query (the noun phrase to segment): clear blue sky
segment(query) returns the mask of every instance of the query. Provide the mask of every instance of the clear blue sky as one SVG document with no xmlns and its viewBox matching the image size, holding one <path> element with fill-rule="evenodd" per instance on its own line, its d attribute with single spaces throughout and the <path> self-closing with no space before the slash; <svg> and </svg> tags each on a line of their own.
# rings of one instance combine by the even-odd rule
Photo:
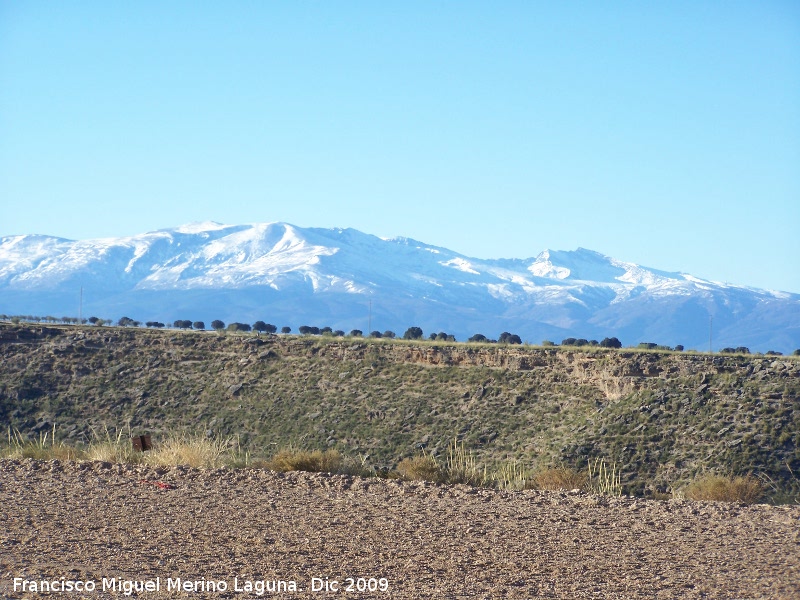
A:
<svg viewBox="0 0 800 600">
<path fill-rule="evenodd" d="M 533 256 L 545 249 L 590 248 L 620 259 L 734 283 L 800 292 L 800 2 L 767 0 L 759 2 L 125 2 L 0 2 L 0 236 L 38 232 L 76 239 L 134 234 L 200 220 L 234 223 L 285 221 L 301 226 L 352 227 L 381 236 L 404 235 L 480 258 Z"/>
</svg>

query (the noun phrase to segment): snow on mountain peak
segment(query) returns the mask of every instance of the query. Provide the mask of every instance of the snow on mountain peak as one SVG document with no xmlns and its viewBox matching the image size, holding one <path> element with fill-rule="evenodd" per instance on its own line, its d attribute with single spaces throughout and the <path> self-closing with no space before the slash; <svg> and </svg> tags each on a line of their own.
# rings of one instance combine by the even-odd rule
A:
<svg viewBox="0 0 800 600">
<path fill-rule="evenodd" d="M 576 251 L 558 251 L 546 250 L 539 254 L 528 269 L 534 276 L 560 279 L 602 281 L 608 283 L 612 282 L 620 276 L 624 274 L 625 270 L 615 268 L 609 258 L 599 253 L 579 247 Z"/>
<path fill-rule="evenodd" d="M 409 238 L 382 239 L 350 228 L 303 228 L 280 222 L 239 225 L 199 222 L 129 237 L 73 241 L 37 235 L 0 237 L 0 313 L 29 314 L 34 310 L 54 314 L 62 311 L 61 304 L 83 287 L 98 316 L 130 311 L 132 316 L 166 318 L 178 305 L 208 318 L 264 318 L 270 310 L 276 318 L 336 318 L 334 325 L 347 328 L 346 320 L 367 314 L 367 297 L 374 303 L 375 317 L 385 329 L 413 325 L 446 328 L 466 337 L 478 331 L 496 335 L 490 328 L 509 331 L 517 324 L 533 341 L 561 333 L 586 336 L 641 335 L 662 342 L 684 343 L 701 330 L 696 325 L 713 312 L 715 327 L 723 326 L 723 314 L 752 314 L 751 339 L 762 339 L 764 315 L 783 324 L 777 336 L 800 335 L 790 324 L 800 316 L 800 296 L 715 283 L 684 274 L 664 272 L 622 261 L 582 248 L 572 251 L 545 250 L 533 259 L 477 259 Z M 742 321 L 730 316 L 731 334 L 744 331 Z M 737 345 L 746 344 L 747 338 L 735 340 Z"/>
<path fill-rule="evenodd" d="M 187 234 L 194 234 L 212 231 L 216 231 L 231 227 L 214 221 L 204 221 L 202 222 L 193 222 L 185 224 L 170 230 L 178 233 Z"/>
<path fill-rule="evenodd" d="M 534 262 L 529 266 L 527 270 L 537 277 L 560 279 L 566 279 L 571 273 L 570 269 L 566 267 L 553 264 L 551 259 L 549 250 L 545 250 L 537 256 Z"/>
<path fill-rule="evenodd" d="M 440 262 L 444 266 L 451 267 L 459 270 L 464 272 L 476 275 L 480 275 L 480 272 L 474 269 L 472 263 L 460 257 L 456 257 L 449 260 Z"/>
</svg>

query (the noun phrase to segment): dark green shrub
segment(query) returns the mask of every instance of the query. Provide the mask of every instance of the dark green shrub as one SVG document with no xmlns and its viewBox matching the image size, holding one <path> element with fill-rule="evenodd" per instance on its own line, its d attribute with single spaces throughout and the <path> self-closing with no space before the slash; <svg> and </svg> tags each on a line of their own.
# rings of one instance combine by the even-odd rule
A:
<svg viewBox="0 0 800 600">
<path fill-rule="evenodd" d="M 606 348 L 621 348 L 622 345 L 619 339 L 615 337 L 606 337 L 600 342 L 600 346 Z"/>
<path fill-rule="evenodd" d="M 499 337 L 498 340 L 499 343 L 514 344 L 521 344 L 522 342 L 521 338 L 518 335 L 507 332 L 502 332 Z"/>
<path fill-rule="evenodd" d="M 410 340 L 414 340 L 423 338 L 423 332 L 421 328 L 415 326 L 413 327 L 409 327 L 403 335 L 403 339 Z"/>
</svg>

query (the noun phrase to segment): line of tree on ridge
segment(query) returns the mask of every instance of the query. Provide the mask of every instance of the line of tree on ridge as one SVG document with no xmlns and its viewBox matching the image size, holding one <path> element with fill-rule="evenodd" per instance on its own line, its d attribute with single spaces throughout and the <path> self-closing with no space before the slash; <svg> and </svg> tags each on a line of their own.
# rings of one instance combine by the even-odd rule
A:
<svg viewBox="0 0 800 600">
<path fill-rule="evenodd" d="M 59 323 L 72 325 L 89 324 L 96 326 L 112 325 L 114 321 L 94 316 L 87 318 L 22 315 L 12 315 L 0 314 L 0 321 L 48 323 Z M 116 326 L 129 327 L 165 328 L 206 330 L 205 321 L 176 320 L 170 325 L 157 321 L 148 321 L 144 323 L 125 316 L 117 320 Z M 259 320 L 252 324 L 234 322 L 227 325 L 222 320 L 215 320 L 210 323 L 210 328 L 216 331 L 269 333 L 274 334 L 278 332 L 278 326 Z M 548 347 L 562 346 L 569 347 L 583 347 L 622 348 L 622 344 L 617 337 L 607 337 L 600 341 L 569 337 L 562 340 L 560 344 L 547 340 L 541 341 L 541 346 Z M 318 327 L 302 325 L 297 330 L 302 335 L 319 335 L 337 337 L 365 337 L 362 330 L 354 329 L 347 333 L 342 330 L 334 330 L 330 327 Z M 408 328 L 401 338 L 407 340 L 421 340 L 457 342 L 456 336 L 444 332 L 430 333 L 426 339 L 420 327 L 413 326 Z M 521 336 L 503 331 L 496 340 L 479 333 L 468 338 L 467 342 L 478 343 L 523 344 Z M 673 347 L 649 342 L 641 342 L 634 348 L 647 350 L 684 351 L 684 346 L 679 344 Z M 748 347 L 724 347 L 716 352 L 722 354 L 747 354 L 762 355 L 760 352 L 752 353 Z M 366 337 L 393 339 L 398 337 L 392 330 L 381 332 L 376 330 L 369 333 Z M 292 334 L 292 327 L 284 326 L 279 329 L 282 334 Z M 783 356 L 781 352 L 770 350 L 762 354 L 769 356 Z M 796 349 L 791 355 L 800 356 L 800 349 Z"/>
</svg>

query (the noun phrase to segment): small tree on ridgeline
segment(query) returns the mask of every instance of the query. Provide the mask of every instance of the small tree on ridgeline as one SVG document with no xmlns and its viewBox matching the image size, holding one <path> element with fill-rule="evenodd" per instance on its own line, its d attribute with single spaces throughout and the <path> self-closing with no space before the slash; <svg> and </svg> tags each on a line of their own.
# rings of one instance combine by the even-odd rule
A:
<svg viewBox="0 0 800 600">
<path fill-rule="evenodd" d="M 621 348 L 622 345 L 619 339 L 615 337 L 606 337 L 600 342 L 600 346 L 606 348 Z"/>
<path fill-rule="evenodd" d="M 291 333 L 291 327 L 287 326 L 283 326 L 281 329 L 281 333 L 283 334 L 287 334 Z"/>
<path fill-rule="evenodd" d="M 521 338 L 518 335 L 507 332 L 502 332 L 499 337 L 498 340 L 499 343 L 514 344 L 521 344 L 522 342 Z"/>
<path fill-rule="evenodd" d="M 431 340 L 440 341 L 448 341 L 452 342 L 456 341 L 456 337 L 445 332 L 439 332 L 436 334 L 431 334 L 430 337 Z"/>
<path fill-rule="evenodd" d="M 223 321 L 219 320 L 214 320 L 210 323 L 213 330 L 219 331 L 225 329 L 225 324 Z"/>
<path fill-rule="evenodd" d="M 395 332 L 394 332 L 390 330 L 387 330 L 383 332 L 382 336 L 385 338 L 394 339 L 396 336 Z"/>
<path fill-rule="evenodd" d="M 192 325 L 193 329 L 200 330 L 205 330 L 205 323 L 202 321 L 195 321 Z"/>
<path fill-rule="evenodd" d="M 362 337 L 363 333 L 361 330 L 355 329 L 353 331 L 352 329 L 349 335 L 352 337 Z"/>
<path fill-rule="evenodd" d="M 408 340 L 415 340 L 423 338 L 423 332 L 421 328 L 415 326 L 413 327 L 409 327 L 403 335 L 403 339 Z"/>
</svg>

